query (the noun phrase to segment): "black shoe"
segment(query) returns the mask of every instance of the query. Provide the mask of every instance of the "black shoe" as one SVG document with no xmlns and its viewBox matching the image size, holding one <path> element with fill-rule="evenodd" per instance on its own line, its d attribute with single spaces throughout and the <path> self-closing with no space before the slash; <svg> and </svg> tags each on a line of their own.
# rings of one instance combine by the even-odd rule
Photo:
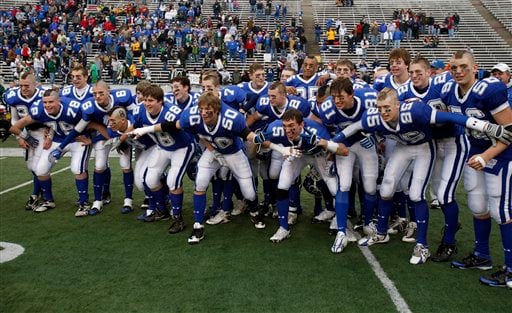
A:
<svg viewBox="0 0 512 313">
<path fill-rule="evenodd" d="M 141 210 L 145 210 L 149 209 L 149 198 L 146 197 L 140 207 Z"/>
<path fill-rule="evenodd" d="M 482 283 L 489 286 L 498 287 L 507 287 L 512 289 L 512 272 L 509 268 L 508 270 L 506 265 L 500 267 L 500 269 L 496 272 L 487 277 L 482 276 L 479 280 Z"/>
<path fill-rule="evenodd" d="M 269 204 L 265 202 L 260 202 L 258 205 L 258 210 L 262 216 L 268 216 L 268 214 L 270 211 L 270 204 Z"/>
<path fill-rule="evenodd" d="M 457 253 L 457 248 L 455 244 L 448 244 L 442 243 L 438 248 L 436 252 L 431 258 L 432 261 L 437 262 L 446 262 L 450 260 L 453 256 L 453 255 Z"/>
<path fill-rule="evenodd" d="M 353 225 L 353 230 L 356 231 L 362 231 L 363 229 L 364 223 L 362 218 L 359 218 L 354 226 Z"/>
<path fill-rule="evenodd" d="M 492 263 L 491 259 L 480 256 L 477 252 L 473 253 L 472 253 L 468 256 L 462 259 L 462 261 L 452 261 L 450 265 L 454 268 L 465 269 L 469 269 L 474 268 L 484 270 L 488 270 L 492 269 Z"/>
<path fill-rule="evenodd" d="M 38 207 L 39 197 L 35 195 L 31 195 L 27 201 L 25 205 L 25 210 L 29 211 L 33 211 L 34 210 Z"/>
<path fill-rule="evenodd" d="M 188 243 L 191 244 L 196 244 L 200 242 L 204 237 L 204 226 L 196 222 L 195 224 L 194 222 L 193 230 L 191 235 L 188 239 Z"/>
<path fill-rule="evenodd" d="M 168 229 L 169 234 L 175 234 L 180 232 L 184 230 L 185 228 L 185 224 L 183 219 L 181 215 L 173 215 L 172 217 L 171 215 L 172 222 L 169 228 Z"/>
<path fill-rule="evenodd" d="M 162 211 L 158 210 L 154 210 L 151 214 L 147 215 L 144 219 L 145 222 L 153 222 L 161 220 L 167 220 L 170 218 L 170 214 L 168 210 Z"/>
<path fill-rule="evenodd" d="M 263 219 L 263 215 L 262 215 L 257 212 L 251 212 L 250 215 L 251 220 L 256 228 L 259 229 L 264 229 L 266 226 Z"/>
<path fill-rule="evenodd" d="M 102 200 L 104 205 L 107 204 L 109 204 L 111 201 L 111 193 L 109 192 L 104 192 L 102 195 Z"/>
<path fill-rule="evenodd" d="M 430 205 L 430 209 L 435 210 L 440 210 L 442 209 L 438 200 L 433 200 Z"/>
</svg>

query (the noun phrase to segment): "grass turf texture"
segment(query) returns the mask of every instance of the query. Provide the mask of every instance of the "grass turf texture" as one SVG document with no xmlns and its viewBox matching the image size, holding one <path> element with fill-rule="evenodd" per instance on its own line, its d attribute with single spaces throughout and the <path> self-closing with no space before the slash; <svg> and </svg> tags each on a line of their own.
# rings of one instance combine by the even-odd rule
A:
<svg viewBox="0 0 512 313">
<path fill-rule="evenodd" d="M 311 224 L 312 210 L 311 196 L 303 190 L 302 201 L 305 211 L 292 231 L 292 237 L 277 245 L 267 240 L 277 230 L 277 220 L 266 219 L 267 229 L 255 230 L 247 215 L 235 217 L 231 223 L 206 227 L 206 237 L 199 245 L 191 246 L 186 243 L 192 224 L 192 185 L 186 177 L 184 212 L 187 230 L 174 236 L 167 233 L 169 222 L 145 223 L 134 220 L 139 211 L 126 215 L 119 214 L 124 192 L 117 160 L 112 159 L 112 201 L 99 216 L 74 218 L 76 194 L 73 176 L 67 171 L 53 176 L 53 187 L 58 208 L 40 214 L 24 211 L 24 204 L 33 187 L 27 186 L 0 196 L 0 240 L 19 244 L 25 247 L 26 252 L 15 260 L 0 265 L 0 312 L 275 312 L 393 312 L 395 308 L 387 293 L 356 245 L 352 244 L 340 255 L 331 254 L 330 247 L 334 238 L 327 234 L 327 224 Z M 414 245 L 401 242 L 399 236 L 394 236 L 389 244 L 374 246 L 370 248 L 413 312 L 506 312 L 509 308 L 509 290 L 484 286 L 478 283 L 478 276 L 491 272 L 452 270 L 448 264 L 429 262 L 425 265 L 414 266 L 407 263 Z M 31 179 L 22 158 L 7 158 L 0 161 L 1 191 Z M 458 234 L 459 259 L 472 249 L 473 241 L 472 220 L 466 208 L 466 197 L 459 187 L 462 229 Z M 429 238 L 432 251 L 436 249 L 441 237 L 442 212 L 431 210 Z M 497 265 L 502 262 L 502 248 L 497 227 L 494 223 L 490 247 Z M 69 158 L 58 162 L 57 169 L 68 165 Z M 136 191 L 136 207 L 142 200 L 142 195 Z"/>
</svg>

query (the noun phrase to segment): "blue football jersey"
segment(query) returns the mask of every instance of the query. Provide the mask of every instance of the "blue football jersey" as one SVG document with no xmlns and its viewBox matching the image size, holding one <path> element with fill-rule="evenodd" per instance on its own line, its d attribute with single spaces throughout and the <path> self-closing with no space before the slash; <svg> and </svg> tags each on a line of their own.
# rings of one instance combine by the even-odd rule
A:
<svg viewBox="0 0 512 313">
<path fill-rule="evenodd" d="M 311 106 L 308 101 L 303 98 L 295 96 L 287 96 L 287 101 L 284 108 L 281 112 L 277 112 L 276 108 L 271 105 L 269 95 L 260 97 L 256 105 L 256 109 L 258 113 L 262 116 L 261 120 L 265 120 L 267 124 L 281 118 L 285 111 L 291 108 L 299 110 L 302 114 L 304 118 L 308 117 L 311 112 Z"/>
<path fill-rule="evenodd" d="M 441 93 L 444 85 L 451 77 L 448 72 L 444 72 L 431 78 L 430 77 L 428 88 L 420 92 L 414 87 L 412 81 L 407 84 L 403 85 L 397 90 L 398 98 L 401 102 L 411 99 L 419 99 L 434 109 L 442 111 L 448 111 L 447 105 L 441 100 Z M 453 137 L 457 136 L 463 133 L 464 129 L 462 126 L 454 124 L 440 124 L 433 126 L 434 139 L 439 139 Z"/>
<path fill-rule="evenodd" d="M 244 104 L 242 106 L 243 109 L 247 112 L 254 108 L 259 98 L 260 97 L 268 94 L 268 90 L 269 84 L 268 82 L 265 82 L 263 87 L 262 88 L 258 90 L 254 89 L 251 85 L 251 82 L 243 82 L 237 85 L 244 93 L 245 91 L 246 96 Z"/>
<path fill-rule="evenodd" d="M 353 123 L 360 121 L 365 111 L 376 106 L 377 91 L 369 88 L 364 89 L 354 89 L 354 108 L 347 110 L 341 110 L 335 107 L 334 99 L 330 96 L 320 105 L 320 117 L 328 129 L 335 130 L 336 132 L 341 131 Z M 346 146 L 350 146 L 364 138 L 364 134 L 360 133 L 348 138 L 345 142 Z"/>
<path fill-rule="evenodd" d="M 133 97 L 130 90 L 128 89 L 115 89 L 110 91 L 111 99 L 113 100 L 114 106 L 120 106 L 125 107 L 131 114 L 131 110 L 132 111 L 136 105 L 136 104 L 133 99 Z"/>
<path fill-rule="evenodd" d="M 20 88 L 16 87 L 7 90 L 4 95 L 4 100 L 7 106 L 11 108 L 11 112 L 16 111 L 16 114 L 12 115 L 17 117 L 16 121 L 13 117 L 12 123 L 14 123 L 18 120 L 28 115 L 30 111 L 31 106 L 37 101 L 41 100 L 43 96 L 45 90 L 42 88 L 36 88 L 34 95 L 31 98 L 27 99 L 22 96 Z M 42 124 L 36 123 L 37 124 L 30 125 L 26 128 L 29 129 L 34 130 L 42 127 Z"/>
<path fill-rule="evenodd" d="M 373 88 L 378 91 L 380 91 L 385 88 L 391 88 L 397 91 L 400 87 L 409 83 L 410 79 L 407 80 L 404 84 L 400 84 L 396 82 L 395 81 L 392 74 L 390 73 L 385 74 L 387 75 L 383 75 L 379 77 L 374 81 Z"/>
<path fill-rule="evenodd" d="M 446 83 L 442 91 L 442 101 L 447 104 L 452 112 L 460 112 L 464 115 L 491 122 L 492 123 L 497 123 L 493 117 L 493 113 L 497 113 L 512 105 L 508 101 L 506 87 L 503 83 L 494 77 L 490 77 L 476 82 L 464 96 L 460 96 L 458 84 L 453 80 Z M 470 151 L 470 155 L 479 154 L 486 150 L 492 145 L 492 141 L 483 133 L 472 130 L 468 130 L 468 136 L 471 146 Z M 512 159 L 512 146 L 510 146 L 496 158 L 509 161 Z"/>
<path fill-rule="evenodd" d="M 294 147 L 301 150 L 303 154 L 315 154 L 321 151 L 323 149 L 304 140 L 300 139 L 296 141 L 290 141 L 287 137 L 284 129 L 282 120 L 277 120 L 269 124 L 267 131 L 270 135 L 267 140 L 273 143 L 280 144 L 286 147 Z M 302 133 L 307 132 L 311 134 L 316 134 L 317 138 L 325 139 L 329 139 L 330 135 L 326 128 L 321 124 L 308 118 L 304 118 L 304 129 Z"/>
<path fill-rule="evenodd" d="M 320 73 L 315 73 L 312 77 L 306 80 L 302 77 L 302 74 L 298 74 L 291 77 L 285 82 L 286 86 L 290 86 L 294 87 L 297 91 L 297 95 L 305 99 L 309 99 L 316 96 L 319 88 L 316 84 L 320 76 Z"/>
<path fill-rule="evenodd" d="M 159 124 L 165 122 L 174 122 L 179 120 L 183 112 L 178 106 L 171 106 L 164 103 L 160 112 L 156 117 L 153 117 L 149 114 L 144 106 L 139 106 L 134 109 L 133 114 L 134 127 L 137 128 Z M 149 135 L 156 144 L 161 148 L 168 151 L 173 151 L 190 145 L 195 139 L 189 134 L 181 130 L 177 131 L 169 132 L 160 132 L 150 133 Z"/>
<path fill-rule="evenodd" d="M 85 88 L 85 90 L 81 93 L 79 93 L 77 89 L 72 85 L 67 86 L 63 88 L 60 92 L 60 96 L 63 97 L 69 98 L 73 100 L 80 101 L 84 101 L 89 98 L 93 97 L 92 90 L 92 86 L 88 84 Z"/>
<path fill-rule="evenodd" d="M 54 130 L 53 142 L 62 142 L 66 137 L 74 128 L 77 123 L 82 119 L 82 114 L 81 103 L 75 100 L 62 97 L 60 98 L 61 106 L 59 113 L 55 116 L 49 115 L 44 108 L 42 99 L 35 102 L 30 109 L 30 115 L 35 120 Z"/>
<path fill-rule="evenodd" d="M 221 99 L 224 103 L 238 111 L 243 106 L 247 96 L 247 92 L 243 89 L 238 86 L 231 85 L 233 86 L 227 86 L 221 89 L 220 94 L 221 92 Z"/>
<path fill-rule="evenodd" d="M 426 105 L 420 101 L 414 101 L 401 103 L 398 121 L 396 127 L 394 128 L 382 120 L 381 116 L 377 108 L 371 108 L 364 112 L 361 121 L 364 132 L 378 133 L 386 137 L 406 145 L 416 145 L 424 143 L 432 139 L 431 121 L 434 120 L 435 111 L 430 106 Z"/>
<path fill-rule="evenodd" d="M 216 126 L 212 129 L 205 125 L 200 115 L 198 106 L 194 106 L 184 111 L 179 120 L 180 127 L 189 133 L 194 134 L 210 143 L 217 151 L 223 154 L 233 154 L 244 148 L 241 136 L 243 130 L 247 128 L 245 119 L 242 114 L 227 105 L 223 104 L 219 113 L 218 120 Z"/>
<path fill-rule="evenodd" d="M 178 106 L 181 110 L 184 110 L 192 106 L 197 104 L 197 99 L 199 98 L 200 94 L 195 92 L 190 92 L 188 97 L 186 101 L 182 102 L 178 101 L 174 95 L 173 93 L 166 93 L 164 96 L 164 103 L 168 104 L 169 105 L 174 105 Z"/>
</svg>

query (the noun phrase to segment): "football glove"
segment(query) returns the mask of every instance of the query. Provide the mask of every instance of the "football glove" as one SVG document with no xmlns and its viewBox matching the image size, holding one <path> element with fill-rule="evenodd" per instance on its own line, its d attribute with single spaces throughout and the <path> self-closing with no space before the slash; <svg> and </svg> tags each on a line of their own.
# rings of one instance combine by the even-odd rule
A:
<svg viewBox="0 0 512 313">
<path fill-rule="evenodd" d="M 303 140 L 310 145 L 317 145 L 319 140 L 317 137 L 317 135 L 307 130 L 306 130 L 300 135 L 302 139 Z"/>
<path fill-rule="evenodd" d="M 255 136 L 253 140 L 253 143 L 257 144 L 261 144 L 266 141 L 271 136 L 271 132 L 267 131 L 265 129 L 263 130 L 259 130 L 255 131 Z"/>
<path fill-rule="evenodd" d="M 485 127 L 484 131 L 486 135 L 493 139 L 498 140 L 508 145 L 512 142 L 512 124 L 509 124 L 504 126 L 491 123 L 487 123 Z"/>
<path fill-rule="evenodd" d="M 2 119 L 0 119 L 0 138 L 2 141 L 2 142 L 6 140 L 10 135 L 9 128 L 10 130 L 11 125 L 10 121 Z"/>
<path fill-rule="evenodd" d="M 48 157 L 49 161 L 52 163 L 56 162 L 58 160 L 62 157 L 62 149 L 59 147 L 57 147 L 57 148 L 51 151 Z"/>
<path fill-rule="evenodd" d="M 360 144 L 363 148 L 368 149 L 372 148 L 375 144 L 376 141 L 375 140 L 374 136 L 373 136 L 369 134 L 365 134 L 365 136 L 361 141 L 360 139 Z"/>
<path fill-rule="evenodd" d="M 24 139 L 30 147 L 35 148 L 38 146 L 39 142 L 39 140 L 30 135 L 24 138 Z"/>
<path fill-rule="evenodd" d="M 220 165 L 222 167 L 227 167 L 228 165 L 227 161 L 226 160 L 223 155 L 219 152 L 215 150 L 213 150 L 212 153 L 214 157 Z"/>
</svg>

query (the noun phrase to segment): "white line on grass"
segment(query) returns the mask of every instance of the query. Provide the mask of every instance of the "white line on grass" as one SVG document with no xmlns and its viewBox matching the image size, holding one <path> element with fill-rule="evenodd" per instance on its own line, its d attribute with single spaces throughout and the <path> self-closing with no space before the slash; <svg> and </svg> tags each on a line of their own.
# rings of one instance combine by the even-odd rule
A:
<svg viewBox="0 0 512 313">
<path fill-rule="evenodd" d="M 0 157 L 0 161 L 1 160 L 7 159 L 7 157 Z"/>
<path fill-rule="evenodd" d="M 21 188 L 30 184 L 32 184 L 33 181 L 31 180 L 26 182 L 8 189 L 1 191 L 0 190 L 0 195 L 2 195 L 11 191 Z M 66 167 L 61 169 L 50 174 L 52 175 L 57 174 L 59 173 L 67 170 L 70 169 L 70 166 L 68 166 Z"/>
<path fill-rule="evenodd" d="M 394 304 L 398 312 L 403 313 L 412 313 L 405 300 L 401 295 L 396 287 L 394 283 L 387 275 L 376 258 L 368 247 L 360 246 L 358 245 L 359 248 L 374 272 L 386 290 Z M 358 232 L 354 232 L 358 242 L 361 237 Z M 347 227 L 353 228 L 349 221 Z"/>
</svg>

